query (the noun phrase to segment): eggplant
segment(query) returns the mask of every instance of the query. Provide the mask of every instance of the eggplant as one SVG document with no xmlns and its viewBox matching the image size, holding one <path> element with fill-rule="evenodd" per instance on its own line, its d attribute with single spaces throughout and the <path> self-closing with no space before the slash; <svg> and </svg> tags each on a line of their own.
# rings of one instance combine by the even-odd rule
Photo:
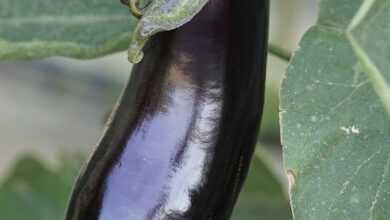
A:
<svg viewBox="0 0 390 220">
<path fill-rule="evenodd" d="M 263 108 L 268 28 L 269 0 L 210 0 L 192 20 L 175 30 L 159 33 L 152 37 L 145 47 L 143 60 L 133 67 L 131 77 L 122 94 L 103 136 L 76 183 L 70 200 L 65 220 L 148 220 L 157 219 L 220 220 L 229 219 L 246 176 L 254 150 Z"/>
</svg>

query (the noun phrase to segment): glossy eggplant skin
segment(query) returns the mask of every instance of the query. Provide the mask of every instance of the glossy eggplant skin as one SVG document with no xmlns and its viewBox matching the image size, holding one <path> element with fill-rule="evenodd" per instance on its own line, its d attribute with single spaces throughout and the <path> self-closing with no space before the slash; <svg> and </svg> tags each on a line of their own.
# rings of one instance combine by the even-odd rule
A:
<svg viewBox="0 0 390 220">
<path fill-rule="evenodd" d="M 211 0 L 193 20 L 176 30 L 158 34 L 150 41 L 145 49 L 145 56 L 142 62 L 134 66 L 131 78 L 121 97 L 115 112 L 96 150 L 76 183 L 69 205 L 66 220 L 151 220 L 157 219 L 220 220 L 229 219 L 247 172 L 254 149 L 262 112 L 264 90 L 268 26 L 268 0 Z"/>
</svg>

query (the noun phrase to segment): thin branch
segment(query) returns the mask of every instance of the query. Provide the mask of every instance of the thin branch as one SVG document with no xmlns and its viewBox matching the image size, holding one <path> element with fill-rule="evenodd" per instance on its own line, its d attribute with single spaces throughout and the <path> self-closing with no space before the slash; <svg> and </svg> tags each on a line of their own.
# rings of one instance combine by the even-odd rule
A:
<svg viewBox="0 0 390 220">
<path fill-rule="evenodd" d="M 286 49 L 274 44 L 270 43 L 268 46 L 268 52 L 273 55 L 287 62 L 291 61 L 292 53 Z"/>
</svg>

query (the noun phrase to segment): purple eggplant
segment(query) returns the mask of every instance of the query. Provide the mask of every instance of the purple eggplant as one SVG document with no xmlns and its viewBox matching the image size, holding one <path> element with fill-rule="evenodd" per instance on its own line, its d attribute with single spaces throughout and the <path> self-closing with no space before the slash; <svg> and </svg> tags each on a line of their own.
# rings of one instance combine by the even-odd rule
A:
<svg viewBox="0 0 390 220">
<path fill-rule="evenodd" d="M 229 219 L 248 170 L 255 145 L 262 113 L 264 90 L 267 45 L 269 0 L 210 0 L 200 13 L 185 25 L 175 30 L 157 34 L 147 43 L 142 62 L 134 66 L 129 82 L 122 95 L 111 120 L 98 146 L 76 183 L 68 208 L 66 220 L 152 220 L 157 219 L 220 220 Z"/>
</svg>

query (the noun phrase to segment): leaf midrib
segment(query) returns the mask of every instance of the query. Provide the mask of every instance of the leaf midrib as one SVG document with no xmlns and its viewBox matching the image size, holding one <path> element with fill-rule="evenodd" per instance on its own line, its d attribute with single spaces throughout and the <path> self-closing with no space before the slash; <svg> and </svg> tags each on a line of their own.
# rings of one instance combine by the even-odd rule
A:
<svg viewBox="0 0 390 220">
<path fill-rule="evenodd" d="M 351 22 L 346 31 L 347 38 L 349 41 L 359 61 L 362 65 L 376 92 L 382 102 L 386 112 L 390 117 L 390 88 L 385 79 L 381 71 L 360 44 L 355 38 L 352 32 L 358 27 L 360 23 L 364 21 L 368 13 L 376 1 L 374 0 L 365 0 L 358 11 L 355 15 Z"/>
</svg>

